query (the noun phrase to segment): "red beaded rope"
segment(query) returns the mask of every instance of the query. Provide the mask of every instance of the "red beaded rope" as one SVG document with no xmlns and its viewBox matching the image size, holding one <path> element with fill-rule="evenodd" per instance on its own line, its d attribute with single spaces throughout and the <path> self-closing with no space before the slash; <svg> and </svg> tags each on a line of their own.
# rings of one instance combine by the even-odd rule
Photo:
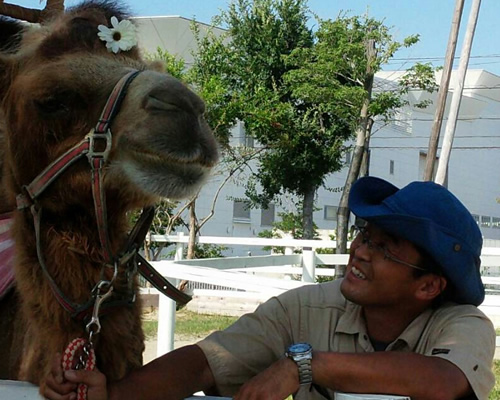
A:
<svg viewBox="0 0 500 400">
<path fill-rule="evenodd" d="M 76 338 L 71 341 L 65 350 L 62 357 L 62 367 L 64 371 L 74 369 L 81 369 L 91 371 L 95 369 L 95 353 L 92 347 L 89 348 L 88 355 L 84 354 L 84 347 L 87 345 L 88 341 L 82 338 Z M 77 390 L 77 400 L 87 400 L 87 385 L 83 384 L 79 384 Z M 84 361 L 84 365 L 80 365 L 82 357 Z"/>
</svg>

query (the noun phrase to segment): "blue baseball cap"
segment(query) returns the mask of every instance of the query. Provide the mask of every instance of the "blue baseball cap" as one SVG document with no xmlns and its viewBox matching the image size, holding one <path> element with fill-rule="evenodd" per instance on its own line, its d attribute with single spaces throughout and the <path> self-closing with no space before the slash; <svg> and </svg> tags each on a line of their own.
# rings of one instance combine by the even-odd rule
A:
<svg viewBox="0 0 500 400">
<path fill-rule="evenodd" d="M 432 182 L 413 182 L 400 189 L 385 180 L 374 177 L 364 177 L 356 181 L 351 188 L 349 199 L 349 208 L 356 216 L 374 224 L 389 233 L 408 240 L 426 251 L 442 269 L 443 274 L 451 285 L 451 299 L 457 303 L 478 305 L 483 302 L 485 294 L 480 274 L 480 257 L 482 245 L 482 235 L 476 222 L 468 210 L 452 193 L 442 186 Z"/>
</svg>

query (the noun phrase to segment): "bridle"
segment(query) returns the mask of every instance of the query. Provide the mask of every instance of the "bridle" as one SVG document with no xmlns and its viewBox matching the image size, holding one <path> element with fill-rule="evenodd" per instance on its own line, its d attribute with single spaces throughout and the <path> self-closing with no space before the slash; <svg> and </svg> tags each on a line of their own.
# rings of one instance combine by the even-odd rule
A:
<svg viewBox="0 0 500 400">
<path fill-rule="evenodd" d="M 110 244 L 105 193 L 103 187 L 103 169 L 108 158 L 112 143 L 111 123 L 118 113 L 130 83 L 141 71 L 134 70 L 121 78 L 111 92 L 95 127 L 78 143 L 68 150 L 49 165 L 29 184 L 22 187 L 23 192 L 16 196 L 18 210 L 30 209 L 33 217 L 38 261 L 58 303 L 77 320 L 90 320 L 86 327 L 90 334 L 100 332 L 99 316 L 115 307 L 132 304 L 136 299 L 131 287 L 133 276 L 138 271 L 155 287 L 161 292 L 181 304 L 186 304 L 192 297 L 180 291 L 154 269 L 138 252 L 141 245 L 148 231 L 154 215 L 154 207 L 146 207 L 129 235 L 125 245 L 118 254 L 113 254 Z M 99 239 L 104 260 L 100 281 L 96 283 L 89 300 L 83 304 L 78 304 L 72 301 L 64 294 L 48 271 L 43 255 L 41 237 L 42 209 L 37 200 L 51 184 L 64 172 L 84 155 L 88 159 L 91 169 L 92 194 Z M 130 294 L 124 298 L 118 300 L 113 292 L 113 284 L 118 274 L 118 268 L 125 266 Z M 113 274 L 111 279 L 105 279 L 105 268 L 112 268 Z"/>
</svg>

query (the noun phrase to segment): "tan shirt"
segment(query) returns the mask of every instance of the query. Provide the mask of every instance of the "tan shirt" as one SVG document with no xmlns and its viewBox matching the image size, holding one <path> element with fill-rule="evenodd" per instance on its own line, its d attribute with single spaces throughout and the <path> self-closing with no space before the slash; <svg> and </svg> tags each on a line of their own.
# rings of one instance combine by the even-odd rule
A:
<svg viewBox="0 0 500 400">
<path fill-rule="evenodd" d="M 301 287 L 272 298 L 257 308 L 254 313 L 246 314 L 226 330 L 214 333 L 198 343 L 207 358 L 221 395 L 229 396 L 235 393 L 242 384 L 280 358 L 290 344 L 298 342 L 309 342 L 314 350 L 341 352 L 374 352 L 373 347 L 369 339 L 360 307 L 346 300 L 340 292 L 340 280 Z M 427 310 L 414 320 L 400 336 L 387 347 L 386 351 L 412 352 L 447 359 L 462 370 L 479 400 L 486 400 L 494 384 L 494 376 L 491 370 L 495 348 L 495 332 L 491 322 L 476 306 L 448 303 L 436 310 Z M 299 397 L 305 399 L 325 399 L 314 389 L 305 395 L 301 389 Z M 332 399 L 334 392 L 328 391 Z"/>
</svg>

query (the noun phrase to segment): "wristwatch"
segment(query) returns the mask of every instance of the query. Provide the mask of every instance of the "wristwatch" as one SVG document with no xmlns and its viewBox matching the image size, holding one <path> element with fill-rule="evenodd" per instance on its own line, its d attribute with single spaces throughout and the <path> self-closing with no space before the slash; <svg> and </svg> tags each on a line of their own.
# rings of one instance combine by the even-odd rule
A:
<svg viewBox="0 0 500 400">
<path fill-rule="evenodd" d="M 311 365 L 312 355 L 312 346 L 307 343 L 296 343 L 289 346 L 285 354 L 285 355 L 296 363 L 298 367 L 299 377 L 299 381 L 300 385 L 306 385 L 312 383 L 312 369 Z"/>
</svg>

